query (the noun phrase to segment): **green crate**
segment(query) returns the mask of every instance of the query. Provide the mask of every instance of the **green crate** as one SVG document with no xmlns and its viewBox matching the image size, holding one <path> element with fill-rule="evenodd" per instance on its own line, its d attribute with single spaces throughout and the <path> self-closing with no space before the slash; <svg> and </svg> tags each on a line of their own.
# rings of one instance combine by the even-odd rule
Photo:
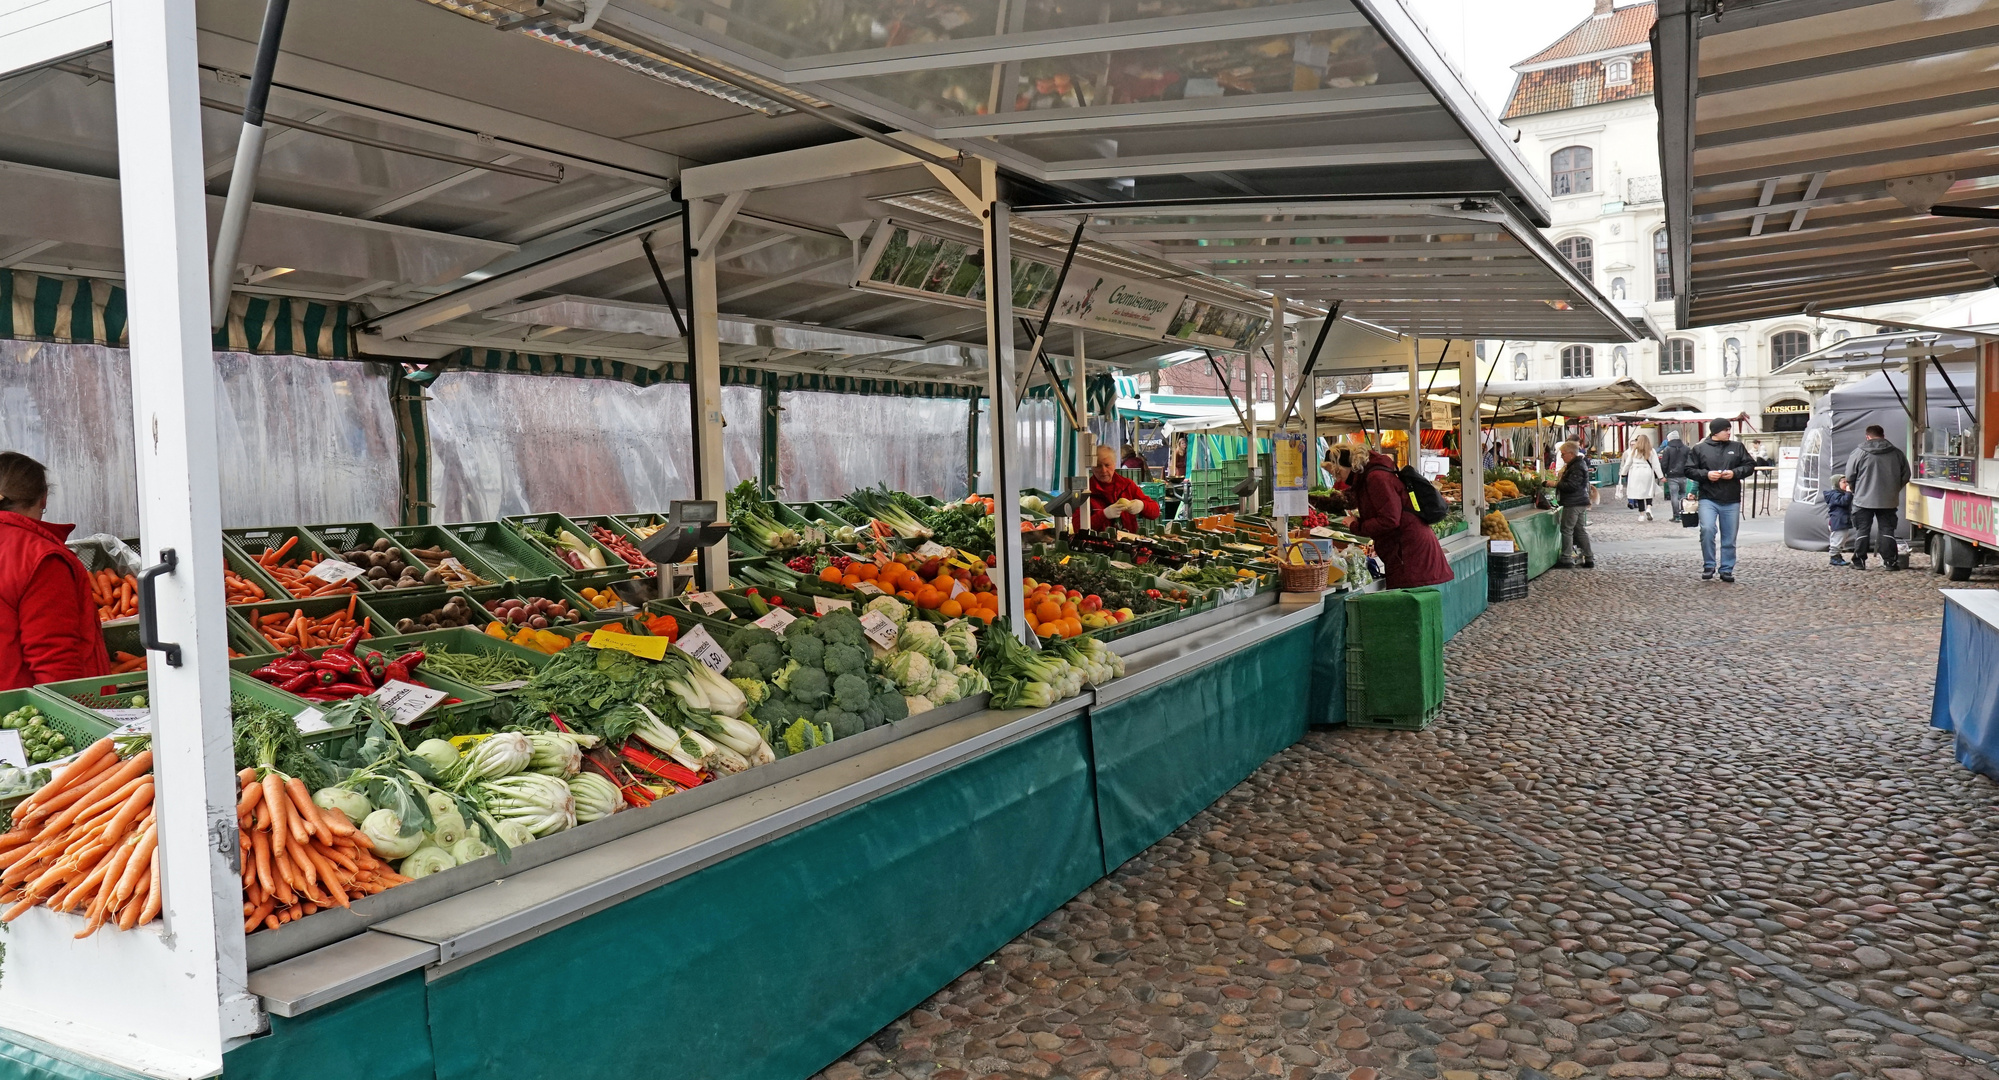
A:
<svg viewBox="0 0 1999 1080">
<path fill-rule="evenodd" d="M 421 648 L 427 651 L 441 649 L 460 654 L 494 654 L 519 658 L 539 669 L 547 665 L 553 656 L 500 639 L 494 638 L 479 631 L 466 628 L 456 628 L 409 635 L 399 635 L 378 639 L 371 644 L 383 651 L 406 651 L 412 648 Z M 474 686 L 480 691 L 500 698 L 512 693 L 515 689 L 495 689 L 483 686 Z"/>
<path fill-rule="evenodd" d="M 390 553 L 410 567 L 426 571 L 428 566 L 380 527 L 370 522 L 353 523 L 307 526 L 307 532 L 338 556 L 343 552 L 364 548 L 372 549 L 378 541 L 386 539 L 391 543 Z M 419 585 L 402 589 L 394 588 L 393 581 L 379 582 L 374 579 L 368 579 L 374 588 L 383 592 L 409 592 L 443 587 L 438 585 Z"/>
<path fill-rule="evenodd" d="M 637 548 L 644 541 L 617 516 L 613 515 L 587 515 L 569 519 L 586 529 L 592 526 L 604 528 Z M 643 567 L 631 564 L 627 560 L 631 575 L 640 575 L 651 576 L 657 572 L 657 566 L 649 563 Z M 580 534 L 596 543 L 596 539 L 585 532 Z"/>
<path fill-rule="evenodd" d="M 1442 597 L 1434 587 L 1351 595 L 1344 603 L 1347 625 L 1348 723 L 1417 730 L 1431 722 L 1444 697 Z"/>
<path fill-rule="evenodd" d="M 307 554 L 316 554 L 323 559 L 338 559 L 338 554 L 323 544 L 302 527 L 290 526 L 276 526 L 251 529 L 224 530 L 225 547 L 231 547 L 248 562 L 255 562 L 265 552 L 280 549 L 290 538 L 297 537 L 297 541 L 280 561 L 290 561 L 301 558 Z M 278 591 L 271 594 L 272 599 L 289 598 L 290 594 L 276 585 L 275 578 L 265 577 Z M 364 594 L 374 591 L 373 586 L 364 579 L 357 579 L 358 591 Z"/>
<path fill-rule="evenodd" d="M 506 580 L 506 576 L 495 569 L 469 547 L 461 542 L 443 527 L 435 525 L 393 527 L 387 530 L 388 535 L 414 554 L 414 548 L 440 549 L 445 551 L 469 572 L 485 580 L 488 586 L 470 586 L 475 589 L 500 584 Z"/>
<path fill-rule="evenodd" d="M 136 656 L 145 655 L 140 643 L 139 627 L 135 621 L 106 624 L 101 628 L 108 655 L 113 663 L 117 663 L 116 653 L 122 652 Z M 237 618 L 233 609 L 228 616 L 228 643 L 232 650 L 245 656 L 275 656 L 276 650 L 269 642 L 253 632 Z"/>
<path fill-rule="evenodd" d="M 286 598 L 290 595 L 275 582 L 255 560 L 243 554 L 225 541 L 223 547 L 225 566 L 263 591 L 266 600 Z"/>
<path fill-rule="evenodd" d="M 32 705 L 45 717 L 48 725 L 68 738 L 76 750 L 82 750 L 106 736 L 116 727 L 94 712 L 66 698 L 41 693 L 39 688 L 23 688 L 0 692 L 0 715 L 8 714 L 21 707 Z"/>
<path fill-rule="evenodd" d="M 72 710 L 84 708 L 86 717 L 102 710 L 133 708 L 132 702 L 136 696 L 148 692 L 148 674 L 141 672 L 59 681 L 38 686 L 33 689 L 44 697 Z"/>
<path fill-rule="evenodd" d="M 99 570 L 112 566 L 112 560 L 96 545 L 79 545 L 72 541 L 68 546 L 90 573 L 94 574 Z M 136 552 L 141 551 L 139 538 L 120 538 L 122 543 Z"/>
<path fill-rule="evenodd" d="M 531 545 L 511 528 L 497 521 L 448 524 L 440 528 L 458 544 L 464 547 L 499 575 L 498 583 L 513 580 L 538 580 L 572 574 L 572 568 L 541 551 L 538 545 Z"/>
<path fill-rule="evenodd" d="M 732 634 L 752 621 L 726 618 L 719 614 L 711 615 L 698 611 L 685 601 L 676 597 L 649 602 L 644 609 L 647 613 L 672 615 L 684 632 L 687 627 L 695 625 L 705 626 L 718 641 L 725 640 L 725 635 Z"/>
<path fill-rule="evenodd" d="M 455 680 L 423 672 L 420 666 L 413 678 L 418 682 L 461 699 L 458 703 L 438 705 L 424 715 L 428 719 L 468 719 L 477 724 L 492 716 L 498 700 L 494 695 Z M 247 682 L 260 693 L 251 695 L 276 705 L 287 700 L 302 706 L 311 705 L 324 709 L 329 703 L 318 703 L 291 694 L 251 677 L 250 672 L 269 663 L 267 658 L 231 661 L 233 677 Z M 405 644 L 406 636 L 391 639 L 369 640 L 356 646 L 355 654 L 363 659 L 371 651 L 386 653 L 391 658 L 418 646 Z M 315 660 L 327 650 L 323 647 L 306 650 Z M 385 647 L 385 643 L 399 647 Z"/>
<path fill-rule="evenodd" d="M 277 612 L 290 613 L 298 610 L 313 618 L 320 618 L 347 606 L 349 598 L 346 594 L 297 600 L 270 601 L 252 605 L 242 605 L 230 610 L 240 616 L 249 630 L 261 638 L 257 617 Z M 369 600 L 364 597 L 355 599 L 354 622 L 367 628 L 367 637 L 378 636 L 378 628 L 386 629 L 393 626 L 392 622 L 385 623 L 380 615 L 371 606 Z M 273 646 L 283 652 L 284 647 Z"/>
<path fill-rule="evenodd" d="M 501 519 L 509 526 L 531 528 L 552 536 L 558 536 L 565 531 L 573 533 L 606 558 L 607 566 L 602 569 L 581 570 L 571 566 L 559 553 L 523 536 L 518 538 L 560 565 L 563 575 L 582 585 L 601 585 L 635 576 L 633 569 L 571 519 L 555 512 L 511 516 Z"/>
<path fill-rule="evenodd" d="M 576 626 L 591 621 L 595 610 L 592 605 L 578 594 L 568 582 L 554 577 L 540 580 L 510 582 L 501 591 L 500 595 L 481 601 L 490 605 L 494 601 L 505 598 L 529 600 L 538 598 L 567 601 L 579 614 L 578 624 L 566 624 L 562 626 L 550 626 L 550 630 L 567 631 L 573 636 Z"/>
<path fill-rule="evenodd" d="M 667 523 L 667 515 L 659 513 L 639 513 L 633 514 L 614 515 L 619 523 L 635 537 L 639 537 L 638 529 L 661 527 Z"/>
<path fill-rule="evenodd" d="M 278 689 L 246 674 L 249 668 L 239 668 L 231 672 L 231 697 L 241 696 L 270 707 L 297 721 L 303 715 L 307 716 L 307 724 L 301 728 L 302 741 L 310 745 L 329 742 L 349 734 L 356 728 L 354 724 L 329 724 L 314 714 L 323 714 L 327 705 L 309 701 Z M 255 666 L 261 666 L 263 661 L 248 661 Z M 235 660 L 232 665 L 244 662 Z"/>
<path fill-rule="evenodd" d="M 380 617 L 383 633 L 375 636 L 391 636 L 408 633 L 425 632 L 416 630 L 402 631 L 396 626 L 404 618 L 415 618 L 438 609 L 454 598 L 465 599 L 472 607 L 470 627 L 479 631 L 492 617 L 472 590 L 445 590 L 420 593 L 408 591 L 371 597 L 366 601 L 373 612 Z M 486 587 L 478 592 L 493 592 L 495 587 Z"/>
</svg>

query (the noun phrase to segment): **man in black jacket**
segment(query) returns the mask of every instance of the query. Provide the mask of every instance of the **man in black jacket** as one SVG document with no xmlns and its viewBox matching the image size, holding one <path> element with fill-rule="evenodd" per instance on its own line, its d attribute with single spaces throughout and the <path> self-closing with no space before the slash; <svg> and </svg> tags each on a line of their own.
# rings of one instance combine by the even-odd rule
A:
<svg viewBox="0 0 1999 1080">
<path fill-rule="evenodd" d="M 1722 582 L 1733 582 L 1739 524 L 1742 483 L 1754 475 L 1757 466 L 1749 451 L 1731 437 L 1731 423 L 1724 418 L 1711 421 L 1709 438 L 1691 448 L 1682 474 L 1696 483 L 1699 496 L 1699 531 L 1703 563 L 1702 580 L 1712 579 L 1718 571 Z"/>
<path fill-rule="evenodd" d="M 1560 518 L 1561 552 L 1555 567 L 1594 569 L 1593 551 L 1587 528 L 1587 512 L 1592 502 L 1593 488 L 1591 467 L 1583 455 L 1579 443 L 1565 440 L 1558 448 L 1563 465 L 1556 484 Z M 1574 560 L 1574 554 L 1580 554 L 1580 562 Z"/>
<path fill-rule="evenodd" d="M 1690 489 L 1685 474 L 1685 467 L 1690 451 L 1678 431 L 1669 433 L 1659 452 L 1660 465 L 1663 478 L 1663 493 L 1668 509 L 1676 516 L 1680 513 L 1682 500 Z"/>
</svg>

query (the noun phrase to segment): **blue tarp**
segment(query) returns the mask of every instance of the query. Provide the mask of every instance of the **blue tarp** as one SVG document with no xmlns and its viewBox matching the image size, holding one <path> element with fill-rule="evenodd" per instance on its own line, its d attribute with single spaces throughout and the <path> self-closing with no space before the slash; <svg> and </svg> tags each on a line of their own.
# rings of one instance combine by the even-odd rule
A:
<svg viewBox="0 0 1999 1080">
<path fill-rule="evenodd" d="M 1933 727 L 1955 733 L 1957 760 L 1967 768 L 1999 781 L 1999 627 L 1947 591 L 1931 720 Z M 1989 594 L 1972 593 L 1965 599 L 1981 608 L 1999 608 L 1999 602 Z"/>
</svg>

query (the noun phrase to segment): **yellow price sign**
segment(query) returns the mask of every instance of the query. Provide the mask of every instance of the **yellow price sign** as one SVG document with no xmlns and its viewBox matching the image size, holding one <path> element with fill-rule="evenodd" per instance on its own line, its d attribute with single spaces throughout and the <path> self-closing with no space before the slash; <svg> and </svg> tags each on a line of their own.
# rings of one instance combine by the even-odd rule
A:
<svg viewBox="0 0 1999 1080">
<path fill-rule="evenodd" d="M 667 638 L 663 637 L 634 635 L 606 630 L 599 630 L 591 635 L 588 645 L 592 648 L 622 651 L 646 659 L 656 661 L 662 660 L 671 644 Z"/>
</svg>

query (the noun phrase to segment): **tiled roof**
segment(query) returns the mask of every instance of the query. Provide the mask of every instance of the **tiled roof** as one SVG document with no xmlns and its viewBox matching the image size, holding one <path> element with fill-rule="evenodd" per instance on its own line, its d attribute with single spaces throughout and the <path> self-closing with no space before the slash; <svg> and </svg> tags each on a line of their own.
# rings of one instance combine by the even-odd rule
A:
<svg viewBox="0 0 1999 1080">
<path fill-rule="evenodd" d="M 1614 9 L 1608 15 L 1588 17 L 1552 45 L 1520 63 L 1530 65 L 1647 43 L 1657 15 L 1656 3 L 1644 3 Z"/>
<path fill-rule="evenodd" d="M 1501 119 L 1505 120 L 1629 99 L 1649 97 L 1653 92 L 1653 70 L 1649 51 L 1633 56 L 1631 81 L 1623 86 L 1606 86 L 1603 60 L 1597 60 L 1522 73 L 1517 80 Z"/>
</svg>

